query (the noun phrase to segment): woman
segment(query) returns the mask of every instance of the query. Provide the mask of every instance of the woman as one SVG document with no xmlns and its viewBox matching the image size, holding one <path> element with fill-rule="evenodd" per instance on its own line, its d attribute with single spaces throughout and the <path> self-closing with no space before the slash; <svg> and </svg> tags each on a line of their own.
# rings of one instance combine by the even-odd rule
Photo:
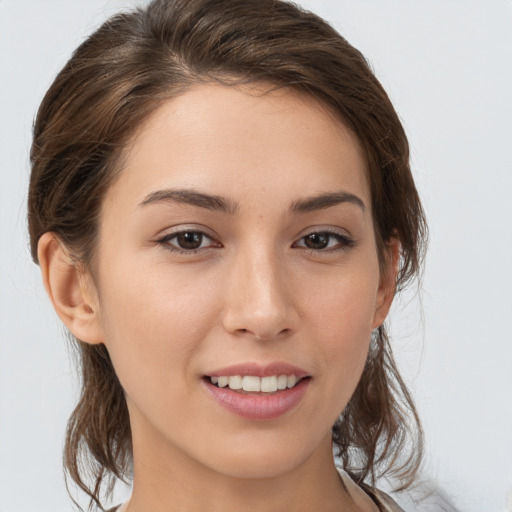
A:
<svg viewBox="0 0 512 512">
<path fill-rule="evenodd" d="M 82 394 L 68 424 L 64 464 L 69 475 L 101 509 L 100 488 L 105 482 L 111 492 L 116 479 L 133 479 L 132 498 L 117 511 L 203 510 L 401 510 L 388 496 L 374 488 L 377 476 L 393 474 L 404 488 L 413 481 L 421 456 L 421 431 L 414 406 L 394 364 L 383 323 L 394 296 L 419 271 L 426 235 L 424 216 L 410 172 L 407 140 L 395 111 L 361 54 L 321 19 L 286 2 L 271 0 L 155 0 L 146 8 L 112 18 L 79 47 L 46 94 L 35 122 L 29 200 L 30 245 L 54 308 L 75 339 L 82 367 Z"/>
</svg>

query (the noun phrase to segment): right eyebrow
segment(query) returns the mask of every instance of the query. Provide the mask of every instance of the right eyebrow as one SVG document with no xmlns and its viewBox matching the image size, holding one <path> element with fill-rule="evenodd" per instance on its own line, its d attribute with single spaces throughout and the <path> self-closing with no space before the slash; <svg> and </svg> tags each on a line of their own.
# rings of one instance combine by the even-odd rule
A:
<svg viewBox="0 0 512 512">
<path fill-rule="evenodd" d="M 344 191 L 338 191 L 334 192 L 330 192 L 321 194 L 296 201 L 292 204 L 291 209 L 292 212 L 301 213 L 308 213 L 313 211 L 325 209 L 344 203 L 351 203 L 357 205 L 364 213 L 365 209 L 365 205 L 362 199 L 354 194 Z"/>
<path fill-rule="evenodd" d="M 165 189 L 152 192 L 145 197 L 139 204 L 140 207 L 162 202 L 168 202 L 188 204 L 198 207 L 230 214 L 234 214 L 238 210 L 238 205 L 234 202 L 220 196 L 207 194 L 188 189 Z"/>
</svg>

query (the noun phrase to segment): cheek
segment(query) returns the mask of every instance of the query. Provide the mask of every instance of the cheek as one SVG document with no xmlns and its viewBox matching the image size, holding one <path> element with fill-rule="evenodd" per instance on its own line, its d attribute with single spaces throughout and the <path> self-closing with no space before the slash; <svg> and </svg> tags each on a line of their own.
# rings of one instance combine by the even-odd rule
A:
<svg viewBox="0 0 512 512">
<path fill-rule="evenodd" d="M 170 272 L 164 268 L 135 266 L 129 270 L 118 267 L 102 280 L 102 306 L 105 341 L 118 376 L 127 392 L 135 375 L 138 381 L 143 379 L 148 385 L 152 382 L 175 387 L 181 382 L 185 385 L 186 370 L 202 342 L 207 336 L 212 324 L 212 317 L 216 316 L 216 305 L 218 301 L 212 293 L 198 293 L 197 283 L 192 283 L 178 272 Z"/>
<path fill-rule="evenodd" d="M 315 345 L 316 357 L 321 365 L 320 372 L 323 382 L 328 389 L 328 393 L 339 406 L 338 414 L 343 409 L 353 393 L 363 371 L 367 356 L 372 333 L 378 287 L 378 271 L 368 272 L 368 268 L 372 268 L 372 261 L 369 267 L 362 266 L 360 272 L 340 273 L 337 279 L 324 282 L 317 280 L 316 285 L 311 281 L 309 289 L 314 291 L 309 296 L 307 317 L 310 318 L 309 326 L 311 330 L 308 337 L 318 340 Z"/>
<path fill-rule="evenodd" d="M 313 325 L 326 334 L 328 339 L 337 340 L 343 339 L 345 343 L 359 345 L 362 336 L 372 331 L 376 308 L 377 300 L 379 274 L 377 264 L 371 260 L 366 263 L 364 261 L 349 268 L 341 268 L 339 272 L 326 275 L 315 275 L 302 286 L 305 307 Z"/>
</svg>

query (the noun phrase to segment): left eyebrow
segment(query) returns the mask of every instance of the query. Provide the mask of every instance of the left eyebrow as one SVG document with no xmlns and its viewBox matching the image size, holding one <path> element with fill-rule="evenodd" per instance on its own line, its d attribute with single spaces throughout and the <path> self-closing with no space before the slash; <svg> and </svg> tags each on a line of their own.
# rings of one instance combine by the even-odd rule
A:
<svg viewBox="0 0 512 512">
<path fill-rule="evenodd" d="M 357 196 L 351 193 L 343 191 L 337 191 L 339 192 L 323 193 L 316 196 L 298 200 L 292 203 L 290 210 L 291 213 L 307 213 L 318 210 L 326 209 L 342 203 L 351 203 L 360 207 L 364 213 L 365 209 L 365 203 Z"/>
<path fill-rule="evenodd" d="M 202 208 L 231 214 L 235 213 L 238 207 L 237 204 L 222 197 L 203 193 L 194 190 L 184 189 L 166 189 L 153 192 L 147 195 L 143 201 L 138 204 L 142 207 L 152 204 L 164 202 L 170 202 L 188 204 Z"/>
</svg>

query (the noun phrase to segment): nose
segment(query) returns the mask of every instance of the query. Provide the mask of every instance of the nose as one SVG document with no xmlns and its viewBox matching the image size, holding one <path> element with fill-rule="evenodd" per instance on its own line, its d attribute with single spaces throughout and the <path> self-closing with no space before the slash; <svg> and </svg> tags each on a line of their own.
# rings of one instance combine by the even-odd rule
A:
<svg viewBox="0 0 512 512">
<path fill-rule="evenodd" d="M 223 324 L 225 329 L 232 334 L 239 336 L 253 337 L 259 340 L 267 340 L 280 339 L 290 335 L 297 329 L 298 315 L 295 307 L 292 302 L 290 284 L 285 274 L 282 261 L 271 250 L 254 252 L 249 251 L 240 254 L 235 258 L 229 270 L 226 285 L 226 301 L 223 316 Z"/>
</svg>

